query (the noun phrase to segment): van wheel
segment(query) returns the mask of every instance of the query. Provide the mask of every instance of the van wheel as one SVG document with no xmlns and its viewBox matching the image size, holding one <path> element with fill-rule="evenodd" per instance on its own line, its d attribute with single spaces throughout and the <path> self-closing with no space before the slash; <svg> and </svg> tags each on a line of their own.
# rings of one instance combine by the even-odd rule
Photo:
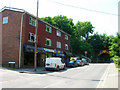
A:
<svg viewBox="0 0 120 90">
<path fill-rule="evenodd" d="M 66 67 L 65 64 L 63 69 L 64 71 Z"/>
<path fill-rule="evenodd" d="M 59 71 L 59 67 L 58 65 L 56 70 Z"/>
</svg>

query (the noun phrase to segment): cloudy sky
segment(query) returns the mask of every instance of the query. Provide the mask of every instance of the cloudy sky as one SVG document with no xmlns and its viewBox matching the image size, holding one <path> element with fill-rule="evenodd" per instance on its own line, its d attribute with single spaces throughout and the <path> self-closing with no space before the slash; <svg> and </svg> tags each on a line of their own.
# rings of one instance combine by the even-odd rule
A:
<svg viewBox="0 0 120 90">
<path fill-rule="evenodd" d="M 68 18 L 72 18 L 75 24 L 78 21 L 90 21 L 95 28 L 94 31 L 99 33 L 100 34 L 106 33 L 108 35 L 116 35 L 116 32 L 118 32 L 118 4 L 119 0 L 39 0 L 39 17 L 45 17 L 49 16 L 53 17 L 59 15 L 64 15 L 68 17 Z M 5 6 L 12 7 L 16 8 L 23 9 L 34 15 L 36 15 L 36 5 L 37 0 L 0 0 L 0 9 L 4 7 Z"/>
</svg>

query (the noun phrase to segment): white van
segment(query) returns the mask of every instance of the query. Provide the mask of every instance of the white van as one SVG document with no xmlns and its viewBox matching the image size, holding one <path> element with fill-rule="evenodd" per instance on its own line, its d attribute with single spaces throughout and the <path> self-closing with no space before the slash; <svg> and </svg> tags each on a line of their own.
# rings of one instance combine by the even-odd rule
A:
<svg viewBox="0 0 120 90">
<path fill-rule="evenodd" d="M 62 58 L 56 57 L 49 57 L 51 58 L 46 58 L 45 67 L 46 70 L 52 69 L 56 70 L 65 69 L 66 66 L 65 65 L 64 60 L 63 62 Z"/>
</svg>

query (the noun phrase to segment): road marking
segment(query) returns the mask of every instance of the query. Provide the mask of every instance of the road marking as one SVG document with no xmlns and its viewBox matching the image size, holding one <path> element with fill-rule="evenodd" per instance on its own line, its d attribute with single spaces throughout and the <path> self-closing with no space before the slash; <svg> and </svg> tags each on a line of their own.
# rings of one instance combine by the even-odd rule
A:
<svg viewBox="0 0 120 90">
<path fill-rule="evenodd" d="M 108 72 L 110 68 L 110 65 L 112 64 L 109 64 L 106 70 L 105 71 L 105 72 L 101 78 L 99 84 L 98 82 L 97 88 L 103 88 L 104 86 L 105 81 L 103 81 L 107 78 Z"/>
</svg>

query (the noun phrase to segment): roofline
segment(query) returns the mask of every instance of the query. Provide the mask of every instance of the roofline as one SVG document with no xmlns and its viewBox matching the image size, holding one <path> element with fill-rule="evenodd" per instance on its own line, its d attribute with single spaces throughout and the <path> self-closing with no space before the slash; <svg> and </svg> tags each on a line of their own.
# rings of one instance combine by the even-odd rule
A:
<svg viewBox="0 0 120 90">
<path fill-rule="evenodd" d="M 35 18 L 36 18 L 36 16 L 32 14 L 31 14 L 23 9 L 21 9 L 10 7 L 5 7 L 7 6 L 3 7 L 1 10 L 0 8 L 0 12 L 3 12 L 5 10 L 10 10 L 22 12 L 27 14 Z M 71 37 L 71 35 L 67 33 L 62 30 L 61 30 L 58 28 L 44 21 L 39 18 L 37 19 L 48 25 L 64 33 Z"/>
<path fill-rule="evenodd" d="M 20 9 L 11 7 L 8 7 L 4 6 L 1 10 L 0 8 L 0 12 L 2 12 L 7 9 L 8 10 L 18 11 L 21 12 L 25 12 L 25 10 L 24 9 Z"/>
</svg>

